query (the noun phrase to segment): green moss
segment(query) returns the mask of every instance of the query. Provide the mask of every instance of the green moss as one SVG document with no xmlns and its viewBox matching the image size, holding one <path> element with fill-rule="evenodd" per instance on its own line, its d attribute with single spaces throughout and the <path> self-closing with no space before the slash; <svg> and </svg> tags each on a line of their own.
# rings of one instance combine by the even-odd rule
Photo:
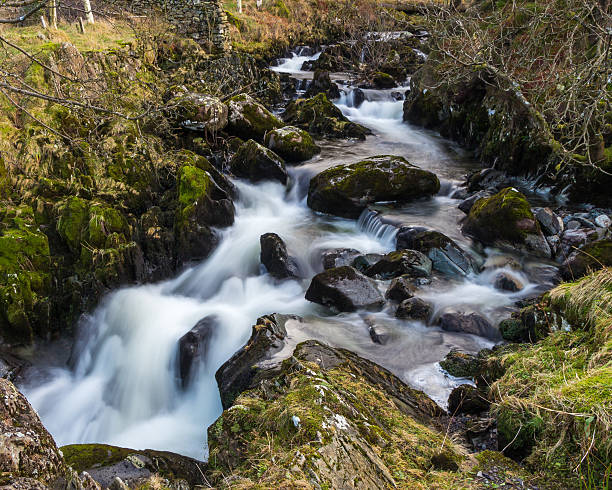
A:
<svg viewBox="0 0 612 490">
<path fill-rule="evenodd" d="M 89 245 L 99 248 L 111 248 L 116 247 L 118 243 L 125 242 L 126 238 L 129 234 L 129 229 L 126 218 L 118 211 L 111 207 L 99 204 L 92 204 L 89 209 L 89 213 L 88 234 L 87 241 Z"/>
<path fill-rule="evenodd" d="M 89 219 L 89 207 L 88 202 L 75 196 L 66 200 L 59 208 L 59 218 L 57 224 L 57 230 L 59 234 L 64 240 L 72 252 L 77 254 L 80 252 L 81 242 L 84 237 L 84 232 L 87 227 Z"/>
<path fill-rule="evenodd" d="M 231 98 L 228 102 L 229 110 L 229 124 L 228 128 L 230 133 L 242 138 L 247 139 L 251 138 L 261 142 L 264 138 L 266 132 L 284 126 L 283 122 L 262 105 L 247 94 L 241 94 Z"/>
<path fill-rule="evenodd" d="M 275 13 L 280 17 L 289 18 L 291 14 L 290 11 L 287 6 L 283 0 L 274 0 L 273 7 Z"/>
<path fill-rule="evenodd" d="M 123 460 L 133 452 L 132 450 L 101 444 L 75 444 L 61 447 L 60 449 L 67 464 L 79 473 L 94 468 L 109 466 Z"/>
<path fill-rule="evenodd" d="M 182 167 L 179 172 L 178 200 L 182 207 L 187 207 L 206 195 L 211 185 L 211 178 L 209 174 L 202 169 L 192 166 L 187 165 Z"/>
</svg>

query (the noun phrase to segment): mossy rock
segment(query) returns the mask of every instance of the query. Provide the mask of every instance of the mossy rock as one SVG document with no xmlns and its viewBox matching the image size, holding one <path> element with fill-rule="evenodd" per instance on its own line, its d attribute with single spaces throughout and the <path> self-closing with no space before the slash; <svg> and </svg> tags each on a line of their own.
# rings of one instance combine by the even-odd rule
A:
<svg viewBox="0 0 612 490">
<path fill-rule="evenodd" d="M 396 87 L 397 85 L 393 77 L 387 73 L 379 72 L 375 72 L 372 78 L 374 85 L 377 89 L 388 89 Z"/>
<path fill-rule="evenodd" d="M 242 94 L 233 97 L 227 102 L 229 114 L 228 132 L 232 135 L 237 136 L 243 139 L 253 139 L 262 143 L 266 133 L 285 125 L 280 120 L 261 104 L 247 94 Z"/>
<path fill-rule="evenodd" d="M 0 200 L 8 198 L 12 192 L 13 188 L 12 181 L 8 172 L 3 159 L 0 154 Z"/>
<path fill-rule="evenodd" d="M 353 138 L 363 140 L 370 131 L 366 128 L 348 120 L 337 107 L 330 102 L 324 93 L 320 93 L 314 97 L 307 99 L 298 99 L 292 102 L 288 105 L 283 117 L 287 123 L 305 130 L 314 135 L 335 138 Z"/>
<path fill-rule="evenodd" d="M 565 280 L 575 280 L 589 273 L 589 272 L 598 270 L 604 267 L 612 266 L 612 240 L 607 239 L 591 243 L 579 250 L 574 251 L 563 264 L 561 270 L 562 275 Z"/>
<path fill-rule="evenodd" d="M 550 257 L 550 249 L 541 231 L 538 223 L 525 196 L 514 188 L 506 188 L 491 197 L 478 199 L 472 207 L 463 226 L 463 232 L 477 239 L 487 245 L 509 246 L 513 248 L 520 248 L 541 256 Z"/>
<path fill-rule="evenodd" d="M 440 183 L 436 175 L 411 164 L 402 157 L 385 155 L 372 157 L 357 163 L 332 167 L 320 173 L 311 180 L 308 195 L 308 204 L 313 210 L 355 219 L 370 204 L 380 201 L 408 202 L 415 199 L 432 196 L 439 191 Z"/>
<path fill-rule="evenodd" d="M 224 104 L 219 98 L 204 94 L 192 93 L 182 94 L 170 101 L 169 105 L 174 107 L 174 111 L 178 113 L 178 121 L 183 127 L 193 130 L 214 133 L 224 129 L 228 123 L 228 105 Z"/>
<path fill-rule="evenodd" d="M 475 378 L 480 371 L 480 361 L 478 357 L 473 355 L 461 352 L 456 350 L 453 350 L 448 353 L 444 360 L 440 361 L 440 367 L 450 374 L 451 376 L 463 378 Z"/>
<path fill-rule="evenodd" d="M 80 252 L 81 245 L 89 220 L 89 204 L 87 201 L 77 197 L 71 197 L 58 207 L 58 211 L 59 217 L 57 223 L 57 231 L 61 238 L 65 241 L 71 252 L 78 255 Z"/>
<path fill-rule="evenodd" d="M 253 140 L 249 140 L 241 146 L 230 162 L 230 169 L 236 176 L 248 179 L 253 182 L 258 182 L 264 180 L 276 180 L 286 185 L 288 176 L 283 159 L 271 150 L 261 145 Z"/>
<path fill-rule="evenodd" d="M 288 162 L 299 163 L 308 160 L 322 151 L 314 142 L 309 133 L 301 129 L 290 126 L 285 127 L 273 130 L 267 133 L 265 139 L 265 143 L 268 148 L 280 156 Z"/>
</svg>

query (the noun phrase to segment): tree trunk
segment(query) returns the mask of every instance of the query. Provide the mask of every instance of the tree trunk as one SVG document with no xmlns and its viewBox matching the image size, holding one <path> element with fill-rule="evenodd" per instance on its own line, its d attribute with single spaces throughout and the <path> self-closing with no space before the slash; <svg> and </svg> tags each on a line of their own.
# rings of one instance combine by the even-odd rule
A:
<svg viewBox="0 0 612 490">
<path fill-rule="evenodd" d="M 238 13 L 242 13 L 242 0 L 237 0 L 237 9 Z"/>
<path fill-rule="evenodd" d="M 49 9 L 50 25 L 52 28 L 57 29 L 57 0 L 51 0 L 49 4 Z"/>
<path fill-rule="evenodd" d="M 89 24 L 94 24 L 95 22 L 91 6 L 90 0 L 83 0 L 83 2 L 85 13 L 86 19 Z"/>
</svg>

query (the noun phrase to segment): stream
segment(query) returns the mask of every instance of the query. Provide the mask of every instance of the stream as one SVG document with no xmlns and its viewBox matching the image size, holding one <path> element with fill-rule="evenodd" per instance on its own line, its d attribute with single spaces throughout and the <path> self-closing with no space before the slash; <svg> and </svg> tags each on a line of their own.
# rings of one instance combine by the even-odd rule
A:
<svg viewBox="0 0 612 490">
<path fill-rule="evenodd" d="M 356 108 L 351 86 L 339 83 L 343 94 L 335 103 L 349 119 L 369 127 L 375 133 L 364 141 L 319 141 L 323 152 L 302 165 L 288 168 L 291 179 L 287 187 L 271 182 L 256 184 L 234 179 L 239 192 L 234 226 L 221 231 L 221 243 L 209 258 L 183 271 L 177 277 L 160 283 L 123 288 L 105 297 L 94 311 L 82 320 L 69 366 L 41 362 L 22 388 L 59 445 L 95 442 L 139 449 L 148 448 L 171 451 L 206 460 L 206 429 L 223 412 L 214 375 L 217 369 L 247 342 L 257 317 L 274 312 L 300 315 L 305 321 L 287 323 L 289 344 L 280 355 L 287 355 L 298 342 L 312 338 L 351 350 L 386 367 L 413 387 L 424 391 L 443 407 L 452 388 L 464 381 L 445 376 L 438 363 L 453 348 L 474 353 L 495 343 L 477 336 L 449 332 L 415 321 L 398 320 L 389 304 L 379 313 L 361 312 L 336 314 L 303 298 L 312 276 L 322 270 L 321 253 L 332 248 L 354 248 L 364 253 L 385 253 L 395 249 L 396 225 L 422 225 L 443 232 L 483 261 L 495 262 L 501 251 L 477 249 L 460 231 L 458 201 L 451 197 L 467 172 L 480 167 L 459 148 L 435 134 L 402 123 L 402 100 L 395 100 L 407 87 L 390 90 L 364 90 L 367 99 Z M 366 210 L 358 221 L 316 214 L 305 205 L 309 179 L 327 167 L 381 154 L 399 155 L 439 176 L 442 184 L 440 193 L 430 200 L 398 206 L 376 205 L 373 210 Z M 518 277 L 526 286 L 518 293 L 501 292 L 491 285 L 499 268 L 489 267 L 480 274 L 456 280 L 437 276 L 418 290 L 416 295 L 433 303 L 436 315 L 449 307 L 479 312 L 495 324 L 513 309 L 515 301 L 549 288 L 550 265 L 520 257 L 522 271 L 502 269 Z M 181 387 L 177 364 L 178 340 L 203 317 L 214 314 L 220 320 L 206 360 L 201 363 L 195 381 L 185 390 Z M 280 234 L 307 280 L 276 281 L 260 266 L 260 235 L 270 232 Z M 303 62 L 314 59 L 318 54 L 285 59 L 272 69 L 308 81 L 309 73 L 301 70 Z M 383 345 L 372 342 L 367 327 L 373 321 L 386 328 L 392 340 Z M 389 281 L 377 281 L 382 292 L 388 287 Z"/>
</svg>

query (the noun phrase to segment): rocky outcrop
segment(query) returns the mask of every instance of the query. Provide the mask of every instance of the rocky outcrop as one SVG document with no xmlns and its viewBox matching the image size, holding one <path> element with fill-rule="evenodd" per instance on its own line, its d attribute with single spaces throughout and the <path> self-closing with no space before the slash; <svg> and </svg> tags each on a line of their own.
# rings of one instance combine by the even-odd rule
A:
<svg viewBox="0 0 612 490">
<path fill-rule="evenodd" d="M 287 108 L 283 116 L 285 121 L 292 126 L 296 126 L 309 132 L 310 134 L 322 137 L 339 138 L 353 138 L 363 140 L 370 131 L 366 128 L 348 120 L 337 107 L 330 102 L 323 93 L 309 99 L 299 99 L 290 103 Z"/>
<path fill-rule="evenodd" d="M 328 72 L 324 70 L 315 69 L 311 85 L 308 88 L 306 92 L 306 97 L 312 97 L 321 93 L 325 94 L 328 99 L 336 99 L 340 97 L 340 91 L 337 85 L 331 80 Z"/>
<path fill-rule="evenodd" d="M 294 258 L 288 256 L 287 248 L 283 240 L 276 233 L 268 233 L 260 236 L 260 241 L 261 251 L 260 255 L 261 263 L 265 266 L 267 271 L 274 277 L 278 279 L 297 278 L 299 271 L 298 266 Z"/>
<path fill-rule="evenodd" d="M 183 387 L 187 387 L 192 380 L 200 364 L 205 360 L 209 347 L 218 327 L 218 321 L 216 316 L 207 316 L 199 321 L 193 328 L 179 339 L 178 348 L 178 353 L 179 373 Z"/>
<path fill-rule="evenodd" d="M 612 240 L 606 239 L 589 244 L 578 250 L 573 251 L 569 257 L 563 262 L 561 270 L 562 275 L 565 280 L 572 281 L 581 277 L 592 271 L 598 270 L 604 267 L 612 266 Z"/>
<path fill-rule="evenodd" d="M 275 373 L 274 370 L 268 371 L 264 368 L 263 363 L 268 360 L 284 346 L 284 341 L 287 334 L 285 324 L 289 321 L 300 321 L 299 317 L 290 315 L 281 315 L 276 313 L 259 318 L 253 327 L 251 336 L 246 345 L 237 352 L 216 371 L 215 375 L 224 409 L 228 409 L 240 393 L 256 385 L 262 378 Z"/>
<path fill-rule="evenodd" d="M 257 182 L 265 180 L 277 180 L 283 184 L 287 183 L 287 174 L 284 161 L 272 151 L 253 140 L 249 140 L 240 147 L 230 162 L 230 170 L 238 177 L 247 178 L 253 182 Z"/>
<path fill-rule="evenodd" d="M 222 130 L 228 125 L 228 106 L 216 97 L 204 94 L 192 93 L 186 93 L 178 96 L 169 103 L 178 114 L 178 121 L 181 126 L 187 129 L 209 133 L 214 133 Z"/>
<path fill-rule="evenodd" d="M 424 277 L 430 277 L 432 269 L 432 261 L 422 253 L 415 250 L 399 250 L 390 253 L 384 256 L 378 261 L 366 270 L 366 275 L 383 279 L 389 279 L 405 275 L 415 278 Z"/>
<path fill-rule="evenodd" d="M 314 142 L 309 133 L 301 129 L 290 126 L 285 127 L 273 130 L 267 133 L 265 139 L 265 143 L 268 148 L 280 156 L 288 162 L 297 163 L 310 159 L 322 151 Z"/>
<path fill-rule="evenodd" d="M 266 378 L 238 397 L 233 405 L 209 428 L 208 437 L 210 451 L 209 468 L 213 485 L 232 474 L 232 484 L 248 487 L 254 484 L 277 488 L 311 481 L 323 488 L 351 488 L 355 486 L 366 488 L 411 487 L 423 484 L 423 474 L 427 474 L 428 485 L 435 488 L 453 474 L 442 471 L 412 473 L 409 468 L 428 468 L 432 457 L 439 455 L 444 435 L 431 428 L 441 410 L 421 392 L 411 389 L 387 370 L 348 351 L 329 347 L 312 340 L 299 345 L 273 378 Z M 461 465 L 462 459 L 453 443 L 446 440 L 444 454 L 455 463 L 454 470 Z M 257 449 L 267 437 L 274 441 L 264 459 Z M 401 474 L 391 468 L 403 468 Z M 262 461 L 266 469 L 260 470 Z"/>
<path fill-rule="evenodd" d="M 307 300 L 326 306 L 339 311 L 355 311 L 360 309 L 373 310 L 380 310 L 384 303 L 384 299 L 377 286 L 376 282 L 348 265 L 327 270 L 314 276 L 305 296 Z"/>
<path fill-rule="evenodd" d="M 272 130 L 283 126 L 282 122 L 260 103 L 247 94 L 242 94 L 232 97 L 228 102 L 228 124 L 227 131 L 232 135 L 237 136 L 245 140 L 253 139 L 262 143 L 266 133 Z"/>
<path fill-rule="evenodd" d="M 402 275 L 392 280 L 385 294 L 385 297 L 393 301 L 400 302 L 412 298 L 417 288 L 414 282 L 414 278 L 410 275 Z"/>
<path fill-rule="evenodd" d="M 463 225 L 463 232 L 488 245 L 523 249 L 535 255 L 546 257 L 551 257 L 550 248 L 540 229 L 539 224 L 532 212 L 528 202 L 524 195 L 512 188 L 506 188 L 492 197 L 479 199 L 472 207 Z"/>
<path fill-rule="evenodd" d="M 440 184 L 436 175 L 411 164 L 402 157 L 385 155 L 372 157 L 359 163 L 335 166 L 320 173 L 311 180 L 308 195 L 308 204 L 313 210 L 356 219 L 368 205 L 379 201 L 407 202 L 415 199 L 432 196 L 439 191 Z"/>
</svg>

